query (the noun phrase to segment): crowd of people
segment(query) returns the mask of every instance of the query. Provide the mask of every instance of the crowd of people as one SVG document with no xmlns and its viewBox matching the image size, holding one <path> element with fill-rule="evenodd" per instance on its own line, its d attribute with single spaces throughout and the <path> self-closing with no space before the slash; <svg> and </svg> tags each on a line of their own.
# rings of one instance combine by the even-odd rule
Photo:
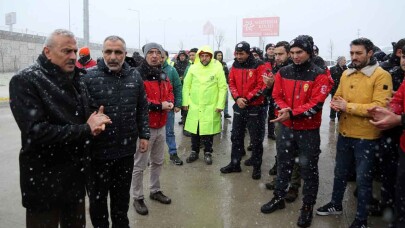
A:
<svg viewBox="0 0 405 228">
<path fill-rule="evenodd" d="M 234 52 L 235 61 L 230 69 L 224 64 L 222 51 L 214 51 L 208 46 L 179 51 L 175 61 L 169 60 L 167 51 L 158 43 L 147 43 L 142 48 L 143 56 L 137 53 L 128 58 L 125 40 L 118 36 L 108 36 L 103 43 L 103 57 L 96 61 L 91 58 L 89 47 L 82 47 L 79 52 L 74 34 L 67 30 L 57 29 L 47 37 L 41 54 L 33 65 L 17 73 L 10 81 L 10 107 L 21 132 L 20 171 L 20 182 L 23 205 L 26 209 L 26 227 L 85 227 L 85 194 L 89 197 L 91 221 L 94 227 L 109 227 L 109 217 L 113 227 L 129 227 L 128 210 L 132 191 L 133 205 L 137 213 L 144 215 L 149 213 L 145 200 L 143 183 L 144 171 L 149 165 L 150 173 L 149 199 L 168 205 L 173 200 L 163 193 L 160 181 L 166 149 L 173 164 L 181 166 L 183 162 L 178 155 L 174 130 L 175 114 L 180 112 L 184 135 L 191 138 L 191 146 L 186 162 L 191 163 L 198 159 L 202 147 L 204 162 L 210 166 L 213 162 L 213 137 L 222 131 L 221 121 L 225 118 L 232 118 L 230 162 L 219 170 L 224 174 L 241 172 L 242 157 L 246 155 L 244 139 L 247 132 L 250 139 L 248 149 L 253 153 L 243 164 L 252 167 L 252 179 L 261 179 L 262 172 L 263 142 L 267 131 L 267 137 L 276 141 L 276 162 L 268 173 L 276 178 L 265 186 L 274 192 L 271 200 L 259 209 L 266 214 L 283 209 L 297 199 L 302 178 L 302 205 L 297 223 L 299 227 L 311 227 L 319 184 L 318 164 L 321 140 L 320 131 L 322 111 L 326 98 L 331 94 L 330 121 L 339 123 L 339 135 L 337 141 L 333 188 L 330 202 L 314 211 L 321 216 L 343 214 L 342 202 L 348 180 L 353 176 L 356 182 L 357 212 L 350 228 L 366 228 L 368 215 L 377 215 L 389 209 L 394 214 L 389 227 L 405 227 L 405 132 L 405 85 L 402 81 L 405 75 L 405 38 L 394 44 L 394 52 L 384 60 L 372 41 L 366 38 L 355 39 L 350 44 L 351 64 L 347 66 L 345 57 L 338 57 L 336 65 L 329 69 L 318 55 L 319 50 L 310 35 L 299 35 L 290 42 L 282 41 L 275 44 L 267 44 L 264 51 L 243 41 L 236 44 Z M 381 196 L 378 201 L 372 197 L 372 184 L 375 179 L 381 180 Z M 232 117 L 228 112 L 228 95 L 234 100 Z M 108 208 L 108 194 L 110 198 L 110 216 Z"/>
</svg>

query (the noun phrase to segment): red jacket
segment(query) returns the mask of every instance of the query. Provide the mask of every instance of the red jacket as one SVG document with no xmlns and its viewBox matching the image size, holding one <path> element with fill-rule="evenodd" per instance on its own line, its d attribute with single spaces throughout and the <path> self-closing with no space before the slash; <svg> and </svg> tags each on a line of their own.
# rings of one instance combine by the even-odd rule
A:
<svg viewBox="0 0 405 228">
<path fill-rule="evenodd" d="M 248 106 L 256 106 L 264 104 L 264 97 L 262 93 L 266 86 L 263 81 L 262 75 L 266 73 L 266 68 L 270 67 L 269 71 L 271 72 L 271 65 L 266 66 L 262 61 L 254 59 L 254 56 L 249 56 L 248 60 L 242 64 L 235 60 L 229 74 L 229 86 L 231 94 L 235 101 L 239 98 L 244 98 L 248 100 Z"/>
<path fill-rule="evenodd" d="M 77 67 L 82 69 L 84 68 L 86 69 L 97 65 L 97 62 L 95 60 L 91 59 L 86 65 L 82 65 L 79 61 L 76 61 L 76 65 Z"/>
<path fill-rule="evenodd" d="M 281 123 L 284 125 L 295 130 L 307 130 L 319 128 L 321 124 L 322 108 L 325 100 L 329 93 L 333 85 L 333 81 L 327 71 L 325 71 L 310 62 L 299 65 L 291 64 L 280 69 L 275 76 L 275 80 L 272 95 L 276 105 L 276 111 L 285 108 L 291 108 L 290 119 Z"/>
<path fill-rule="evenodd" d="M 392 99 L 390 103 L 390 107 L 394 113 L 398 114 L 399 115 L 403 115 L 405 112 L 405 81 L 403 81 L 399 88 Z M 402 131 L 402 134 L 400 138 L 400 144 L 401 150 L 405 152 L 405 131 Z M 404 128 L 405 126 L 401 126 Z"/>
<path fill-rule="evenodd" d="M 166 101 L 174 104 L 174 98 L 172 85 L 170 83 L 169 79 L 166 74 L 162 72 L 159 77 L 153 77 L 149 75 L 145 77 L 142 75 L 144 79 L 144 84 L 148 102 L 149 106 L 149 124 L 150 128 L 156 129 L 161 128 L 166 125 L 167 117 L 167 111 L 162 109 L 162 102 Z"/>
</svg>

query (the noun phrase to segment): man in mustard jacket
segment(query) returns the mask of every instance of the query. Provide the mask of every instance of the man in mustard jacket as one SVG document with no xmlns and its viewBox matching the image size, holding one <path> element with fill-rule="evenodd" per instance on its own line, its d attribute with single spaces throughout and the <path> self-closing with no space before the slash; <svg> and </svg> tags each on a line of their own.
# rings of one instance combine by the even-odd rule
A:
<svg viewBox="0 0 405 228">
<path fill-rule="evenodd" d="M 225 105 L 225 97 L 227 90 L 227 85 L 222 65 L 219 61 L 213 59 L 213 50 L 208 46 L 203 46 L 198 50 L 194 64 L 191 65 L 184 80 L 183 89 L 183 110 L 189 110 L 185 124 L 185 130 L 192 134 L 191 139 L 191 154 L 186 160 L 187 164 L 193 162 L 199 158 L 200 141 L 204 144 L 204 159 L 207 165 L 212 165 L 212 154 L 213 136 L 221 131 L 221 113 Z"/>
<path fill-rule="evenodd" d="M 322 207 L 317 209 L 317 215 L 342 214 L 342 202 L 347 182 L 347 176 L 351 165 L 355 160 L 357 176 L 356 180 L 358 188 L 357 211 L 355 219 L 350 227 L 367 227 L 367 205 L 372 197 L 373 165 L 375 153 L 378 149 L 380 132 L 377 128 L 370 123 L 371 117 L 367 110 L 376 106 L 386 106 L 387 98 L 391 97 L 392 86 L 392 82 L 390 74 L 381 68 L 373 56 L 373 44 L 368 38 L 359 38 L 351 42 L 350 47 L 350 53 L 352 62 L 347 70 L 342 75 L 339 86 L 331 102 L 331 108 L 342 113 L 339 119 L 339 133 L 336 151 L 336 164 L 334 174 L 334 183 L 331 202 Z"/>
</svg>

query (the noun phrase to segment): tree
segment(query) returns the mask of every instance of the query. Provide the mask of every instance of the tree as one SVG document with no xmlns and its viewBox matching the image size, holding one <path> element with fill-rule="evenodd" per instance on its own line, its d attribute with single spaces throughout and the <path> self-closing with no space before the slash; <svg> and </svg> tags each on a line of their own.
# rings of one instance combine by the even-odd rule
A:
<svg viewBox="0 0 405 228">
<path fill-rule="evenodd" d="M 332 40 L 330 40 L 329 47 L 328 49 L 330 54 L 330 59 L 332 62 L 333 58 L 333 53 L 334 45 Z"/>
<path fill-rule="evenodd" d="M 215 30 L 214 38 L 217 45 L 217 50 L 220 50 L 221 44 L 223 43 L 224 39 L 223 31 L 218 29 Z"/>
<path fill-rule="evenodd" d="M 179 43 L 179 50 L 183 50 L 184 44 L 182 40 L 180 40 Z"/>
</svg>

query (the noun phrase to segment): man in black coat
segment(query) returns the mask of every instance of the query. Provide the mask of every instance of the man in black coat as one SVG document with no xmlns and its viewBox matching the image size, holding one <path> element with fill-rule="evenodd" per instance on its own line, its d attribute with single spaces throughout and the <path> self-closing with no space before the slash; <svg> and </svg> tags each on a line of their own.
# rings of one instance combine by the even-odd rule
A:
<svg viewBox="0 0 405 228">
<path fill-rule="evenodd" d="M 339 85 L 342 74 L 347 68 L 346 64 L 346 60 L 344 56 L 340 56 L 337 60 L 337 64 L 334 66 L 330 68 L 331 76 L 334 82 L 334 84 L 331 91 L 330 92 L 332 99 Z M 335 121 L 335 117 L 339 117 L 339 115 L 335 110 L 331 108 L 329 118 L 330 116 L 330 121 Z"/>
<path fill-rule="evenodd" d="M 20 167 L 20 182 L 22 197 L 22 203 L 26 209 L 26 227 L 58 227 L 59 222 L 62 227 L 85 227 L 85 181 L 83 167 L 83 161 L 88 140 L 92 135 L 97 135 L 105 128 L 105 124 L 110 123 L 110 119 L 100 111 L 98 114 L 94 113 L 90 115 L 87 108 L 86 90 L 78 82 L 80 70 L 75 68 L 77 45 L 74 35 L 70 31 L 58 29 L 54 31 L 46 40 L 42 53 L 38 58 L 35 64 L 17 73 L 10 81 L 10 107 L 21 132 L 21 140 L 22 146 L 19 157 Z"/>
<path fill-rule="evenodd" d="M 130 198 L 129 194 L 134 163 L 134 155 L 137 150 L 137 139 L 140 138 L 139 147 L 139 152 L 147 152 L 149 135 L 148 105 L 142 79 L 139 73 L 125 62 L 126 50 L 126 42 L 119 36 L 109 36 L 104 40 L 103 49 L 103 59 L 98 62 L 97 66 L 89 70 L 83 80 L 94 103 L 105 106 L 105 113 L 111 117 L 112 122 L 99 137 L 94 140 L 91 146 L 92 155 L 91 168 L 87 184 L 90 203 L 90 217 L 94 227 L 109 227 L 107 198 L 110 193 L 110 202 L 112 227 L 129 227 L 129 221 L 127 215 Z"/>
</svg>

